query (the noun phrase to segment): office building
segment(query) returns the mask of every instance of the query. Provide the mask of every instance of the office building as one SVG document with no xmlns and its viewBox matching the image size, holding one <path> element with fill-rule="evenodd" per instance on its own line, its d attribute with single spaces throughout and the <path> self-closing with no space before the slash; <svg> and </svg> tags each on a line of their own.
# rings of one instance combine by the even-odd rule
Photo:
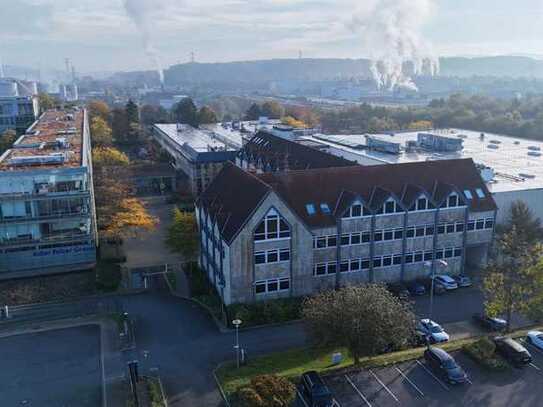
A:
<svg viewBox="0 0 543 407">
<path fill-rule="evenodd" d="M 90 138 L 87 114 L 85 110 L 72 109 L 62 111 L 52 110 L 45 113 L 14 143 L 13 147 L 0 156 L 0 278 L 25 277 L 93 268 L 96 261 L 96 223 L 94 203 Z"/>
<path fill-rule="evenodd" d="M 22 134 L 36 119 L 39 113 L 39 108 L 36 83 L 6 78 L 0 78 L 0 135 L 9 129 L 16 130 L 18 134 Z"/>
<path fill-rule="evenodd" d="M 400 282 L 428 276 L 432 273 L 460 274 L 467 267 L 474 269 L 485 263 L 494 232 L 496 204 L 471 158 L 407 163 L 395 165 L 353 166 L 255 174 L 228 163 L 197 201 L 196 210 L 201 242 L 200 265 L 216 288 L 225 304 L 251 302 L 259 300 L 303 296 L 340 285 L 373 282 Z"/>
</svg>

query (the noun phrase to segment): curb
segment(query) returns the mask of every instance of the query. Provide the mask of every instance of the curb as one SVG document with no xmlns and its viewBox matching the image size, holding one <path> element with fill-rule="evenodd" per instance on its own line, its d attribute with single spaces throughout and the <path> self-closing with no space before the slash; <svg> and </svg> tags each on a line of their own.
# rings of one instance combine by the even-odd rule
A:
<svg viewBox="0 0 543 407">
<path fill-rule="evenodd" d="M 213 376 L 220 393 L 225 403 L 226 407 L 231 407 L 230 403 L 223 389 L 216 373 L 216 371 L 226 363 L 227 362 L 221 362 L 212 370 L 212 374 Z"/>
<path fill-rule="evenodd" d="M 203 308 L 209 313 L 218 329 L 222 334 L 234 333 L 235 329 L 227 327 L 217 318 L 213 312 L 208 306 L 197 299 L 189 297 L 179 294 L 175 292 L 166 276 L 164 274 L 164 278 L 170 290 L 170 294 L 178 298 L 186 300 L 191 301 Z M 239 332 L 244 332 L 266 328 L 278 327 L 299 324 L 300 324 L 304 321 L 301 319 L 297 319 L 295 320 L 266 324 L 257 325 L 249 327 L 239 329 Z"/>
</svg>

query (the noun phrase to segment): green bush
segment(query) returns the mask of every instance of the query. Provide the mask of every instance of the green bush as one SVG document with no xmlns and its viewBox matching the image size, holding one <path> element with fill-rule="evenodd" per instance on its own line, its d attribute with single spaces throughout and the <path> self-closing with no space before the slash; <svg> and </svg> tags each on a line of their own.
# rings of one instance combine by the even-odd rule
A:
<svg viewBox="0 0 543 407">
<path fill-rule="evenodd" d="M 164 405 L 162 393 L 158 380 L 154 379 L 148 379 L 147 382 L 149 396 L 151 403 L 151 407 L 164 407 Z"/>
<path fill-rule="evenodd" d="M 197 297 L 210 294 L 213 290 L 213 287 L 210 283 L 205 273 L 200 269 L 196 263 L 186 265 L 187 276 L 190 290 L 191 297 Z"/>
<path fill-rule="evenodd" d="M 122 279 L 121 269 L 119 264 L 110 262 L 101 261 L 97 264 L 96 269 L 96 285 L 98 289 L 109 292 L 111 291 L 115 291 L 118 289 Z"/>
<path fill-rule="evenodd" d="M 508 364 L 500 357 L 495 353 L 496 349 L 494 342 L 486 336 L 474 342 L 463 347 L 463 350 L 468 356 L 488 370 L 494 370 L 499 371 L 508 369 Z"/>
<path fill-rule="evenodd" d="M 244 327 L 274 323 L 279 323 L 299 319 L 301 318 L 301 308 L 302 298 L 288 298 L 286 299 L 281 299 L 258 302 L 250 304 L 233 304 L 228 307 L 227 311 L 230 320 L 237 318 L 242 319 Z"/>
<path fill-rule="evenodd" d="M 296 388 L 292 382 L 285 378 L 275 375 L 260 375 L 253 378 L 248 386 L 241 389 L 237 392 L 238 405 L 245 407 L 289 407 L 294 400 L 296 395 Z"/>
</svg>

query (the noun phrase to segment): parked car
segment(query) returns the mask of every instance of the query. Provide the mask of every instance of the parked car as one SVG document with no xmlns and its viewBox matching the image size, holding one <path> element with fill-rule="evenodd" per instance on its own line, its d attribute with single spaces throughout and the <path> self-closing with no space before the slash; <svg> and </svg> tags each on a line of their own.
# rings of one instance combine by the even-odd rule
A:
<svg viewBox="0 0 543 407">
<path fill-rule="evenodd" d="M 438 275 L 434 276 L 434 285 L 439 285 L 443 286 L 446 290 L 453 290 L 458 288 L 458 284 L 457 283 L 453 278 L 447 275 Z"/>
<path fill-rule="evenodd" d="M 458 384 L 465 383 L 468 378 L 466 372 L 462 369 L 451 355 L 442 349 L 435 347 L 428 347 L 424 353 L 424 357 L 431 369 L 449 383 L 454 384 Z"/>
<path fill-rule="evenodd" d="M 320 376 L 316 371 L 309 371 L 302 374 L 302 392 L 310 407 L 333 407 L 335 403 L 333 395 Z"/>
<path fill-rule="evenodd" d="M 410 294 L 407 288 L 402 284 L 389 284 L 387 289 L 401 300 L 406 301 L 408 301 L 410 297 Z"/>
<path fill-rule="evenodd" d="M 472 284 L 471 278 L 467 276 L 463 275 L 457 275 L 459 276 L 454 276 L 453 278 L 456 282 L 459 288 L 460 287 L 470 287 Z"/>
<path fill-rule="evenodd" d="M 425 294 L 426 292 L 426 287 L 422 283 L 415 281 L 411 282 L 408 286 L 409 293 L 413 296 L 420 296 Z"/>
<path fill-rule="evenodd" d="M 543 332 L 541 331 L 529 331 L 527 335 L 527 339 L 530 343 L 536 347 L 541 350 L 543 350 Z"/>
<path fill-rule="evenodd" d="M 503 337 L 496 337 L 493 339 L 496 346 L 496 351 L 513 364 L 514 366 L 519 367 L 529 364 L 532 361 L 532 357 L 528 350 L 518 342 L 511 338 L 501 336 Z"/>
<path fill-rule="evenodd" d="M 505 329 L 507 325 L 507 321 L 503 319 L 489 316 L 483 313 L 479 313 L 472 316 L 473 321 L 484 328 L 491 331 L 501 331 Z"/>
<path fill-rule="evenodd" d="M 427 335 L 428 339 L 430 343 L 436 343 L 445 342 L 449 340 L 449 336 L 438 323 L 429 319 L 421 319 L 418 324 L 417 330 Z"/>
</svg>

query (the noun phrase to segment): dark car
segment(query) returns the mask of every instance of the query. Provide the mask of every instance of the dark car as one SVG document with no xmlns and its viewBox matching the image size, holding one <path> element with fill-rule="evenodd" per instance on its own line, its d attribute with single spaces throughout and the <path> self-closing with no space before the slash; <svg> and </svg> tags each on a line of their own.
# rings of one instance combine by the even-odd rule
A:
<svg viewBox="0 0 543 407">
<path fill-rule="evenodd" d="M 320 376 L 316 371 L 310 371 L 302 374 L 302 392 L 310 407 L 333 407 L 335 403 L 331 392 Z"/>
<path fill-rule="evenodd" d="M 410 297 L 410 293 L 406 287 L 402 284 L 391 284 L 389 285 L 388 286 L 388 290 L 402 301 L 408 301 Z"/>
<path fill-rule="evenodd" d="M 510 361 L 513 365 L 517 367 L 521 367 L 528 364 L 532 362 L 532 357 L 528 350 L 523 346 L 519 343 L 513 339 L 508 337 L 497 337 L 493 339 L 496 346 L 496 351 L 505 358 Z"/>
<path fill-rule="evenodd" d="M 457 363 L 451 355 L 442 349 L 435 347 L 428 347 L 424 353 L 424 357 L 431 369 L 449 383 L 454 384 L 459 384 L 467 382 L 467 374 Z"/>
<path fill-rule="evenodd" d="M 415 281 L 413 282 L 412 282 L 408 285 L 408 289 L 411 295 L 414 296 L 420 296 L 425 294 L 426 292 L 426 288 L 422 283 Z"/>
<path fill-rule="evenodd" d="M 488 315 L 479 313 L 472 316 L 473 321 L 484 328 L 491 331 L 501 331 L 505 329 L 507 325 L 507 321 L 501 318 L 489 317 Z"/>
</svg>

